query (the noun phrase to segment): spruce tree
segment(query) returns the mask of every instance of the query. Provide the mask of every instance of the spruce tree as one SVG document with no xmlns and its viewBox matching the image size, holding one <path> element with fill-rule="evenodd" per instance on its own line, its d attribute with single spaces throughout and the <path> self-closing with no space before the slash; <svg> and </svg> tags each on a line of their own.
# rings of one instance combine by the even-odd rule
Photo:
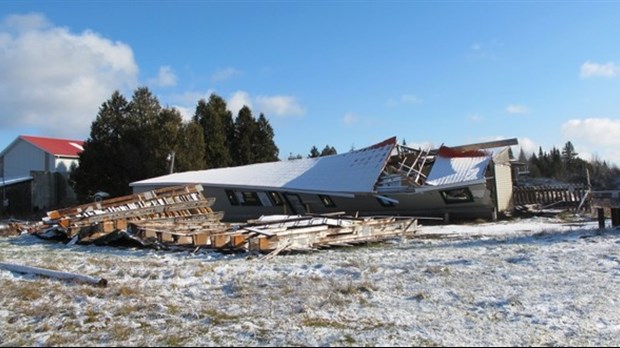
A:
<svg viewBox="0 0 620 348">
<path fill-rule="evenodd" d="M 204 152 L 205 154 L 205 164 L 206 168 L 216 168 L 227 167 L 233 164 L 232 153 L 233 136 L 234 136 L 232 116 L 231 112 L 227 110 L 226 102 L 220 97 L 212 93 L 207 104 L 204 99 L 199 100 L 193 119 L 202 127 L 205 146 Z"/>
<path fill-rule="evenodd" d="M 331 146 L 328 145 L 327 144 L 321 152 L 320 156 L 324 156 L 333 155 L 337 154 L 337 152 L 335 148 Z"/>
<path fill-rule="evenodd" d="M 266 118 L 263 113 L 261 113 L 256 123 L 255 144 L 254 152 L 255 156 L 254 163 L 258 163 L 278 161 L 279 150 L 274 141 L 274 133 L 273 129 Z"/>
<path fill-rule="evenodd" d="M 235 135 L 235 140 L 233 146 L 233 161 L 236 166 L 254 163 L 256 157 L 254 152 L 255 148 L 254 144 L 256 137 L 257 125 L 252 115 L 250 108 L 244 105 L 240 110 L 234 123 Z"/>
<path fill-rule="evenodd" d="M 181 127 L 180 134 L 176 148 L 175 163 L 175 172 L 180 172 L 205 169 L 205 152 L 203 128 L 197 123 L 192 121 L 184 123 Z"/>
<path fill-rule="evenodd" d="M 311 150 L 310 151 L 310 155 L 309 153 L 308 158 L 315 158 L 320 156 L 320 152 L 318 150 L 316 146 L 312 146 Z"/>
<path fill-rule="evenodd" d="M 129 180 L 123 160 L 122 143 L 125 138 L 125 127 L 128 116 L 128 101 L 116 90 L 110 98 L 101 105 L 97 116 L 91 125 L 90 137 L 83 144 L 84 151 L 80 152 L 78 161 L 79 165 L 70 172 L 70 180 L 79 200 L 83 201 L 98 190 L 103 190 L 114 196 L 127 194 Z"/>
</svg>

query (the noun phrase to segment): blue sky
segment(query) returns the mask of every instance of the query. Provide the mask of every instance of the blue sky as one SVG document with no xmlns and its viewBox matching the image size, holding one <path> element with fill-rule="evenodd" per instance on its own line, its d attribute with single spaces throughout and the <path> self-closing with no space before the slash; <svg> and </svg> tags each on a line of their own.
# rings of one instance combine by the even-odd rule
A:
<svg viewBox="0 0 620 348">
<path fill-rule="evenodd" d="M 308 155 L 312 146 L 334 146 L 339 153 L 370 145 L 394 136 L 412 146 L 457 145 L 516 137 L 526 152 L 547 151 L 571 141 L 582 159 L 596 158 L 620 165 L 620 2 L 612 1 L 189 1 L 4 1 L 0 8 L 0 149 L 22 134 L 86 139 L 101 104 L 117 89 L 129 100 L 136 87 L 148 86 L 163 106 L 176 107 L 189 119 L 198 101 L 214 93 L 224 98 L 234 115 L 244 104 L 249 106 L 256 118 L 262 111 L 271 123 L 282 160 L 293 154 Z"/>
</svg>

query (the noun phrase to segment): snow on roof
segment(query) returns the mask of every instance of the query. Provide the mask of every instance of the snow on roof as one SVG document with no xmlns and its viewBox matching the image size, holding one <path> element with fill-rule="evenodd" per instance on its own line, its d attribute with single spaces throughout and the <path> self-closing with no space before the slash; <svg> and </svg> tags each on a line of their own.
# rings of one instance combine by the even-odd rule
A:
<svg viewBox="0 0 620 348">
<path fill-rule="evenodd" d="M 57 138 L 30 136 L 22 135 L 20 138 L 53 155 L 73 157 L 78 157 L 80 152 L 83 151 L 83 141 Z"/>
<path fill-rule="evenodd" d="M 492 156 L 474 157 L 450 157 L 436 156 L 434 164 L 427 178 L 426 184 L 435 186 L 484 180 L 485 170 Z"/>
<path fill-rule="evenodd" d="M 191 183 L 197 183 L 214 186 L 237 187 L 258 187 L 270 189 L 281 189 L 314 192 L 338 192 L 347 193 L 372 192 L 375 184 L 385 165 L 396 142 L 397 138 L 393 137 L 375 145 L 358 150 L 336 155 L 320 157 L 254 164 L 243 166 L 177 173 L 144 180 L 131 183 L 130 186 L 173 185 Z"/>
</svg>

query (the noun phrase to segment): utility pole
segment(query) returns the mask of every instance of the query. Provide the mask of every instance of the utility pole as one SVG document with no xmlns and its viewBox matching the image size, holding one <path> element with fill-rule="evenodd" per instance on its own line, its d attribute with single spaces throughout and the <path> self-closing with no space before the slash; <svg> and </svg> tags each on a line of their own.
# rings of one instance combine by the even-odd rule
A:
<svg viewBox="0 0 620 348">
<path fill-rule="evenodd" d="M 167 158 L 170 162 L 170 172 L 168 173 L 172 174 L 174 170 L 175 152 L 176 151 L 171 151 Z"/>
</svg>

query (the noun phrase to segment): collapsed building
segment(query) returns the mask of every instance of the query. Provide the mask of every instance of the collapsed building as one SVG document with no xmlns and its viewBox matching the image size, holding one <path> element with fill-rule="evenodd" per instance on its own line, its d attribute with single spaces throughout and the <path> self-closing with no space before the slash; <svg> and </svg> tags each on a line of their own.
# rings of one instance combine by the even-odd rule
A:
<svg viewBox="0 0 620 348">
<path fill-rule="evenodd" d="M 438 148 L 415 148 L 397 144 L 395 136 L 374 145 L 337 155 L 263 163 L 242 166 L 176 173 L 134 182 L 130 184 L 134 193 L 138 193 L 177 185 L 201 184 L 207 196 L 215 198 L 213 210 L 224 212 L 223 221 L 245 221 L 268 215 L 296 215 L 341 213 L 353 216 L 413 216 L 436 217 L 448 220 L 452 217 L 497 219 L 498 214 L 511 209 L 513 183 L 509 147 L 518 143 L 516 139 L 511 139 L 450 147 L 442 145 Z"/>
</svg>

